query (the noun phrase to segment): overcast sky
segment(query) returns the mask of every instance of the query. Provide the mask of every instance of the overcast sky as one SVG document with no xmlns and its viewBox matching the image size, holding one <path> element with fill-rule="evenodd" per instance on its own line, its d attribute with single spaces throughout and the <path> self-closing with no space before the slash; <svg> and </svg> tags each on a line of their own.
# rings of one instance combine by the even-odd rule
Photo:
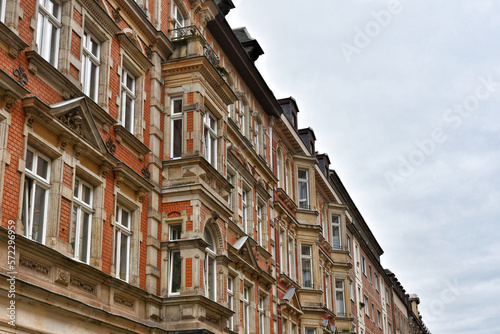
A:
<svg viewBox="0 0 500 334">
<path fill-rule="evenodd" d="M 258 40 L 265 53 L 256 63 L 277 98 L 294 96 L 300 109 L 299 127 L 312 127 L 317 137 L 316 150 L 328 153 L 332 163 L 385 252 L 381 265 L 392 270 L 409 293 L 417 293 L 421 300 L 420 309 L 426 324 L 433 333 L 467 334 L 500 333 L 500 220 L 500 1 L 476 0 L 370 0 L 232 0 L 236 6 L 227 17 L 233 28 L 246 26 L 250 34 Z"/>
</svg>

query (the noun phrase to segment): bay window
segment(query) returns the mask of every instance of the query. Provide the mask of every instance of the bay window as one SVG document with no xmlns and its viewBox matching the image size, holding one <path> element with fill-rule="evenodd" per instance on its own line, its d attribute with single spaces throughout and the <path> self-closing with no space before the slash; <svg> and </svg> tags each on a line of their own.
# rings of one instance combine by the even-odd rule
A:
<svg viewBox="0 0 500 334">
<path fill-rule="evenodd" d="M 85 263 L 89 263 L 91 246 L 92 216 L 93 210 L 92 206 L 93 200 L 93 187 L 78 178 L 75 180 L 74 193 L 74 197 L 72 217 L 72 224 L 70 230 L 70 242 L 73 249 L 73 254 L 74 258 Z"/>
<path fill-rule="evenodd" d="M 309 198 L 309 188 L 308 190 L 309 185 L 308 170 L 302 169 L 298 169 L 298 174 L 299 206 L 302 209 L 310 209 Z"/>
<path fill-rule="evenodd" d="M 303 287 L 306 288 L 313 288 L 312 265 L 312 246 L 310 245 L 302 245 L 301 249 L 302 251 L 302 273 Z"/>
<path fill-rule="evenodd" d="M 340 216 L 336 215 L 332 215 L 331 217 L 332 221 L 332 225 L 333 243 L 333 248 L 337 250 L 341 250 L 341 233 Z"/>
<path fill-rule="evenodd" d="M 336 278 L 335 282 L 336 302 L 336 312 L 339 317 L 346 316 L 345 302 L 344 293 L 344 281 Z"/>
<path fill-rule="evenodd" d="M 24 192 L 22 210 L 22 221 L 25 237 L 41 243 L 45 243 L 45 238 L 47 221 L 48 201 L 50 185 L 50 160 L 31 148 L 28 148 L 26 154 L 25 169 Z"/>
</svg>

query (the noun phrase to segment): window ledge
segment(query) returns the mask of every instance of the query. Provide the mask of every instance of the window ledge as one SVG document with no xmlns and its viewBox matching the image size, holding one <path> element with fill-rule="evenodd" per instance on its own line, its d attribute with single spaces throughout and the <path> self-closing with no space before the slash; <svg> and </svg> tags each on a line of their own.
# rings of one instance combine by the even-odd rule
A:
<svg viewBox="0 0 500 334">
<path fill-rule="evenodd" d="M 8 51 L 10 56 L 14 58 L 18 57 L 18 53 L 30 45 L 23 40 L 19 36 L 2 22 L 0 22 L 0 40 L 2 41 L 10 47 Z"/>
<path fill-rule="evenodd" d="M 143 161 L 145 156 L 150 152 L 150 149 L 136 137 L 121 125 L 114 125 L 114 129 L 117 136 L 116 138 L 117 142 L 123 144 L 132 148 L 139 156 L 139 160 Z"/>
</svg>

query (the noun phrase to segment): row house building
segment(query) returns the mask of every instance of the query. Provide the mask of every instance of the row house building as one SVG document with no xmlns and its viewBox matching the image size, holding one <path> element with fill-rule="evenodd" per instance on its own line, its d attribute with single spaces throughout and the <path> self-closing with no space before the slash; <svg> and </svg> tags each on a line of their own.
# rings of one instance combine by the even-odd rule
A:
<svg viewBox="0 0 500 334">
<path fill-rule="evenodd" d="M 335 172 L 330 169 L 329 155 L 316 153 L 314 130 L 298 127 L 298 105 L 292 97 L 277 100 L 254 64 L 264 51 L 245 28 L 232 29 L 224 17 L 235 7 L 231 0 L 0 0 L 0 277 L 0 304 L 6 312 L 0 314 L 1 333 L 233 333 L 244 334 L 401 333 L 400 324 L 423 324 L 416 310 L 417 298 L 404 297 L 394 276 L 380 267 L 381 248 Z M 402 323 L 398 309 L 407 317 Z"/>
</svg>

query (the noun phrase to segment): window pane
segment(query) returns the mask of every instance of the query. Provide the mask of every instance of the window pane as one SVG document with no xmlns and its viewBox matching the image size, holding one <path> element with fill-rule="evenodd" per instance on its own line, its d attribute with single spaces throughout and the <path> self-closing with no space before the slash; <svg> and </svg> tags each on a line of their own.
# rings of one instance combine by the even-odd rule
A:
<svg viewBox="0 0 500 334">
<path fill-rule="evenodd" d="M 121 215 L 122 220 L 121 223 L 124 227 L 129 228 L 129 215 L 128 211 L 122 209 L 121 211 L 122 217 Z"/>
<path fill-rule="evenodd" d="M 182 111 L 182 99 L 175 99 L 173 102 L 173 113 L 181 113 Z"/>
<path fill-rule="evenodd" d="M 91 205 L 91 189 L 87 186 L 83 184 L 82 187 L 82 201 L 90 205 Z"/>
<path fill-rule="evenodd" d="M 33 171 L 33 152 L 32 152 L 29 150 L 27 150 L 25 168 L 31 171 Z"/>
<path fill-rule="evenodd" d="M 173 157 L 180 157 L 182 154 L 182 132 L 183 134 L 182 127 L 182 119 L 178 119 L 173 121 Z"/>
<path fill-rule="evenodd" d="M 41 187 L 37 185 L 35 189 L 35 198 L 33 216 L 33 222 L 32 239 L 38 242 L 43 243 L 44 216 L 45 218 L 45 208 L 46 190 Z"/>
<path fill-rule="evenodd" d="M 93 55 L 97 58 L 98 58 L 99 54 L 99 43 L 96 41 L 91 37 L 90 39 L 91 47 L 91 51 Z"/>
<path fill-rule="evenodd" d="M 40 157 L 38 157 L 37 162 L 37 169 L 36 174 L 45 179 L 47 179 L 48 171 L 48 162 L 42 158 Z"/>
<path fill-rule="evenodd" d="M 74 196 L 75 198 L 79 198 L 79 193 L 78 195 L 79 189 L 79 180 L 75 180 L 74 192 Z"/>
<path fill-rule="evenodd" d="M 90 79 L 89 90 L 88 94 L 91 99 L 95 101 L 97 98 L 97 91 L 98 71 L 98 66 L 92 62 L 90 62 Z"/>
<path fill-rule="evenodd" d="M 209 293 L 208 295 L 211 300 L 215 300 L 215 260 L 211 257 L 208 258 L 209 263 L 208 278 L 208 285 Z"/>
<path fill-rule="evenodd" d="M 82 221 L 80 225 L 80 229 L 79 233 L 80 233 L 79 255 L 79 259 L 83 262 L 84 262 L 88 263 L 88 256 L 90 236 L 89 234 L 90 220 L 90 216 L 87 212 L 83 212 L 83 217 Z"/>
<path fill-rule="evenodd" d="M 70 243 L 73 251 L 73 255 L 76 256 L 76 247 L 75 243 L 76 241 L 76 237 L 77 221 L 78 207 L 74 205 L 73 207 L 72 216 L 72 224 L 70 230 Z"/>
<path fill-rule="evenodd" d="M 311 261 L 309 260 L 304 260 L 302 261 L 303 267 L 303 283 L 305 287 L 312 287 L 312 283 L 311 266 Z"/>
<path fill-rule="evenodd" d="M 170 240 L 178 240 L 181 238 L 181 234 L 182 226 L 181 224 L 170 225 Z"/>
<path fill-rule="evenodd" d="M 121 235 L 120 256 L 120 272 L 119 277 L 124 280 L 127 280 L 127 276 L 128 256 L 128 243 L 129 237 L 125 235 Z"/>
<path fill-rule="evenodd" d="M 311 247 L 309 246 L 302 246 L 302 255 L 311 255 Z"/>
<path fill-rule="evenodd" d="M 181 264 L 180 251 L 174 251 L 173 250 L 171 259 L 172 263 L 171 280 L 171 291 L 172 293 L 176 293 L 180 292 L 181 284 Z"/>
<path fill-rule="evenodd" d="M 130 74 L 126 72 L 126 84 L 127 88 L 129 88 L 132 92 L 134 89 L 134 79 Z"/>
<path fill-rule="evenodd" d="M 57 2 L 53 1 L 50 1 L 48 2 L 49 12 L 51 8 L 51 14 L 57 18 L 59 18 L 59 4 Z"/>
<path fill-rule="evenodd" d="M 55 48 L 57 47 L 58 29 L 51 24 L 49 22 L 49 28 L 47 32 L 48 33 L 50 32 L 51 37 L 50 40 L 50 45 L 49 62 L 53 65 L 55 66 L 58 54 L 58 50 Z"/>
<path fill-rule="evenodd" d="M 298 177 L 301 179 L 307 179 L 307 171 L 305 170 L 298 170 Z"/>
<path fill-rule="evenodd" d="M 133 100 L 130 96 L 126 95 L 125 100 L 125 108 L 124 123 L 125 128 L 131 132 L 132 132 L 133 128 L 132 126 L 133 110 Z"/>
</svg>

